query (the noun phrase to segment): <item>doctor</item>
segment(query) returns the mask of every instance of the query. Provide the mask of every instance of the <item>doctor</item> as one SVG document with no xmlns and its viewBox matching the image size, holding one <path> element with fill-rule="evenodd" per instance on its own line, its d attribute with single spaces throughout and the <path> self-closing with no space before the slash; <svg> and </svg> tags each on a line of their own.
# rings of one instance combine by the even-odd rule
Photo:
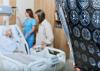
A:
<svg viewBox="0 0 100 71">
<path fill-rule="evenodd" d="M 39 26 L 38 27 L 38 31 L 36 35 L 36 46 L 47 47 L 45 46 L 53 47 L 53 42 L 54 38 L 51 24 L 45 19 L 45 14 L 43 10 L 37 10 L 35 13 L 35 19 L 36 19 Z"/>
<path fill-rule="evenodd" d="M 36 24 L 36 20 L 34 19 L 33 12 L 31 9 L 26 9 L 25 16 L 26 14 L 26 20 L 25 18 L 23 25 L 22 23 L 23 28 L 23 32 L 26 40 L 29 46 L 29 48 L 32 48 L 35 41 L 35 34 L 34 33 Z M 18 18 L 18 19 L 20 22 L 21 24 L 21 21 L 19 17 Z"/>
</svg>

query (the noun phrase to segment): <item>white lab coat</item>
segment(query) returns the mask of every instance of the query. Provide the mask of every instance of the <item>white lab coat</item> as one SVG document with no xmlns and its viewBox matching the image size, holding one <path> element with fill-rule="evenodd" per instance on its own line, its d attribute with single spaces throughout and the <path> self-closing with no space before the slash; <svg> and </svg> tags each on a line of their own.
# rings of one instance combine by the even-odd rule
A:
<svg viewBox="0 0 100 71">
<path fill-rule="evenodd" d="M 44 46 L 46 46 L 53 47 L 53 43 L 54 37 L 51 24 L 45 19 L 39 26 L 38 32 L 36 36 L 36 45 L 41 46 L 42 44 L 42 40 L 44 42 Z"/>
</svg>

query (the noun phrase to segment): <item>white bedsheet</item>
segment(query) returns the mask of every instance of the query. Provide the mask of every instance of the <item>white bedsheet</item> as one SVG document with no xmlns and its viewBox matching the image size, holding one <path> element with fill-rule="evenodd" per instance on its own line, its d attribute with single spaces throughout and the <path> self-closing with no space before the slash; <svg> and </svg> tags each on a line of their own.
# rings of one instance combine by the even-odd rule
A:
<svg viewBox="0 0 100 71">
<path fill-rule="evenodd" d="M 7 52 L 5 53 L 14 52 L 16 50 L 17 46 L 15 41 L 14 40 L 14 39 L 4 36 L 1 36 L 0 39 L 0 52 L 4 53 Z"/>
<path fill-rule="evenodd" d="M 18 69 L 21 69 L 22 67 L 24 67 L 22 71 L 49 71 L 47 69 L 48 68 L 48 63 L 45 62 L 47 60 L 44 58 L 43 57 L 39 57 L 35 55 L 26 55 L 26 54 L 21 54 L 21 53 L 14 53 L 14 54 L 4 54 L 4 56 L 8 57 L 8 58 L 11 58 L 12 60 L 16 61 L 15 63 L 14 62 L 12 63 L 12 62 L 7 62 L 8 60 L 6 59 L 5 62 L 3 62 L 3 64 L 6 64 L 6 62 L 8 63 L 6 66 L 3 66 L 3 69 L 5 67 L 6 68 L 8 64 L 13 64 L 11 66 L 13 66 L 13 65 L 15 66 L 16 65 L 16 67 L 15 68 L 17 69 L 16 71 L 21 71 L 21 70 L 18 70 Z M 20 65 L 21 67 L 18 68 L 16 68 L 17 67 Z M 10 68 L 11 69 L 12 67 Z M 4 59 L 3 59 L 4 60 Z M 1 62 L 1 61 L 0 62 Z M 17 63 L 16 63 L 17 62 Z M 14 63 L 14 64 L 13 63 Z M 1 70 L 0 71 L 1 71 Z M 6 71 L 7 71 L 7 70 Z"/>
<path fill-rule="evenodd" d="M 23 69 L 25 66 L 25 65 L 19 62 L 7 57 L 2 55 L 1 53 L 0 55 L 0 71 L 23 71 Z"/>
</svg>

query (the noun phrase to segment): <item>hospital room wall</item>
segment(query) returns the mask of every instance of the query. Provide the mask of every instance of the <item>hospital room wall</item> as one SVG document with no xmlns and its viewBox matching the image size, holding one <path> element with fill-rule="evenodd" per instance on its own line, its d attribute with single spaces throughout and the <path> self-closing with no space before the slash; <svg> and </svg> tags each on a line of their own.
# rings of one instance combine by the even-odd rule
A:
<svg viewBox="0 0 100 71">
<path fill-rule="evenodd" d="M 39 9 L 41 9 L 45 11 L 47 20 L 51 23 L 52 27 L 54 27 L 55 22 L 54 18 L 55 10 L 55 0 L 34 0 L 34 9 L 35 11 Z"/>
<path fill-rule="evenodd" d="M 16 0 L 9 0 L 9 4 L 12 6 L 10 7 L 15 7 L 15 9 L 13 8 L 13 14 L 9 19 L 9 23 L 12 24 L 16 24 Z"/>
</svg>

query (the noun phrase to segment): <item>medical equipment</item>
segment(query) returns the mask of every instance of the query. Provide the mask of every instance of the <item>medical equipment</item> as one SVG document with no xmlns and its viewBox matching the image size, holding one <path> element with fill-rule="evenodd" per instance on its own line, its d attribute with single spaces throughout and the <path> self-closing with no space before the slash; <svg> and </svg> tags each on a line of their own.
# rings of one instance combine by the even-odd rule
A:
<svg viewBox="0 0 100 71">
<path fill-rule="evenodd" d="M 5 16 L 4 15 L 8 16 L 12 15 L 13 11 L 12 11 L 11 7 L 7 6 L 0 6 L 0 15 L 1 15 Z"/>
</svg>

